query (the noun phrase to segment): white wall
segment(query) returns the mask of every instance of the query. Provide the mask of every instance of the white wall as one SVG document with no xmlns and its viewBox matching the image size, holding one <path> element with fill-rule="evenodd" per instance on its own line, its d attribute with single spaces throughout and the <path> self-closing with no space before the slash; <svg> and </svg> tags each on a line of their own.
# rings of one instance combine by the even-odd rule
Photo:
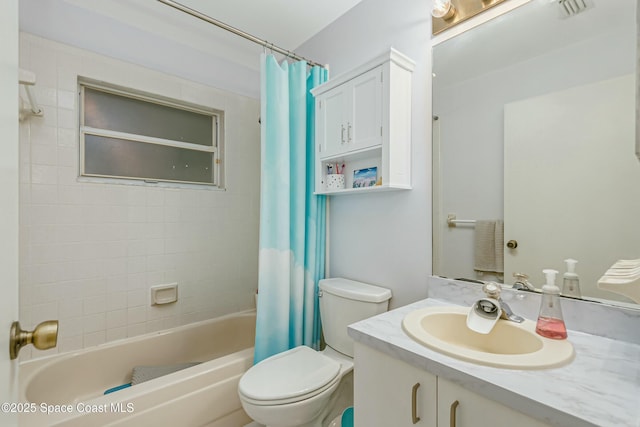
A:
<svg viewBox="0 0 640 427">
<path fill-rule="evenodd" d="M 20 321 L 28 329 L 46 319 L 60 319 L 58 348 L 44 352 L 22 349 L 21 358 L 38 357 L 53 352 L 64 352 L 213 317 L 253 307 L 253 293 L 257 285 L 260 150 L 259 146 L 258 101 L 21 32 L 19 65 L 37 74 L 36 94 L 44 110 L 44 117 L 31 117 L 20 124 Z M 78 179 L 77 76 L 82 76 L 226 111 L 225 130 L 226 191 L 190 188 L 165 188 L 149 184 L 128 185 L 87 182 Z M 179 282 L 179 302 L 169 306 L 152 308 L 149 304 L 149 286 Z"/>
<path fill-rule="evenodd" d="M 431 77 L 430 47 L 431 25 L 428 2 L 413 0 L 365 0 L 359 4 L 299 48 L 297 52 L 318 62 L 330 64 L 331 72 L 334 76 L 351 69 L 393 47 L 416 61 L 412 85 L 412 190 L 377 194 L 336 196 L 330 199 L 330 276 L 345 277 L 388 287 L 393 291 L 392 308 L 426 297 L 426 280 L 431 271 Z"/>
</svg>

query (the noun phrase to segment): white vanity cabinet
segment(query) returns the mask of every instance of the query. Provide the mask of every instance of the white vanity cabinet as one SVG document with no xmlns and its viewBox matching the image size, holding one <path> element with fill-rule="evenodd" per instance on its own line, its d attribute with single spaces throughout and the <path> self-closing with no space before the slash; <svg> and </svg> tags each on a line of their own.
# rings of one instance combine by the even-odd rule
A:
<svg viewBox="0 0 640 427">
<path fill-rule="evenodd" d="M 340 194 L 353 192 L 411 188 L 411 79 L 414 62 L 392 49 L 386 53 L 352 71 L 341 75 L 311 90 L 315 98 L 315 135 L 316 141 L 315 190 L 316 194 Z M 354 188 L 354 171 L 374 169 L 376 185 Z M 344 176 L 345 188 L 332 188 L 327 186 L 327 174 L 336 173 L 338 168 Z"/>
<path fill-rule="evenodd" d="M 400 361 L 380 352 L 371 349 L 356 342 L 354 349 L 354 421 L 356 427 L 402 427 L 407 426 L 436 427 L 437 416 L 436 376 Z"/>
<path fill-rule="evenodd" d="M 480 426 L 503 427 L 550 427 L 549 425 L 470 391 L 439 376 L 437 381 L 438 397 L 438 420 L 437 427 L 475 427 Z"/>
<path fill-rule="evenodd" d="M 469 391 L 458 385 L 356 342 L 355 346 L 354 385 L 354 421 L 356 427 L 409 427 L 413 426 L 444 427 L 476 427 L 480 426 L 503 427 L 549 427 L 549 425 L 539 421 L 477 394 Z"/>
</svg>

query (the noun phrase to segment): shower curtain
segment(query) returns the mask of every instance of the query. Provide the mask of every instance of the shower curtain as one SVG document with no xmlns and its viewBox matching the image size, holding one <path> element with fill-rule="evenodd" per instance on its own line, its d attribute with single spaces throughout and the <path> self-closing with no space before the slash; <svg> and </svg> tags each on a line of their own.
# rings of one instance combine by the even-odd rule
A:
<svg viewBox="0 0 640 427">
<path fill-rule="evenodd" d="M 318 281 L 324 277 L 325 247 L 325 196 L 314 196 L 314 100 L 309 90 L 327 80 L 327 70 L 315 66 L 308 73 L 306 61 L 278 64 L 274 56 L 263 54 L 261 58 L 261 182 L 258 299 L 255 346 L 255 362 L 299 345 L 305 345 L 318 349 L 320 338 L 318 291 Z"/>
</svg>

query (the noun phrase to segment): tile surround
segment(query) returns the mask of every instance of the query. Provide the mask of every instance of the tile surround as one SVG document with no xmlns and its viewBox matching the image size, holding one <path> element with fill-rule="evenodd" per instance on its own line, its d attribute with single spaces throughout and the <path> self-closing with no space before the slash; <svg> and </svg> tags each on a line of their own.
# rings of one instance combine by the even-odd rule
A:
<svg viewBox="0 0 640 427">
<path fill-rule="evenodd" d="M 36 96 L 44 111 L 43 117 L 31 117 L 20 123 L 20 320 L 24 328 L 31 328 L 43 320 L 60 319 L 59 347 L 43 352 L 23 349 L 20 360 L 79 349 L 109 341 L 164 329 L 253 307 L 253 294 L 257 284 L 257 266 L 260 152 L 259 147 L 259 104 L 257 100 L 202 85 L 27 34 L 20 33 L 20 66 L 35 72 L 37 77 Z M 78 75 L 211 107 L 225 110 L 225 131 L 226 191 L 197 188 L 193 186 L 164 186 L 104 183 L 78 178 L 77 79 Z M 179 282 L 179 302 L 165 307 L 150 307 L 149 286 Z"/>
</svg>

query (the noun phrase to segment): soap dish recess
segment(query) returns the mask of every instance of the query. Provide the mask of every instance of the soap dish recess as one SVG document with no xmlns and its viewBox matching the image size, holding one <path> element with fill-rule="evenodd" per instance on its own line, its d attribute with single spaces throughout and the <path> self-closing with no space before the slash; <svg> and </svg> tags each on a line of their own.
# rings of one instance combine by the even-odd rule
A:
<svg viewBox="0 0 640 427">
<path fill-rule="evenodd" d="M 150 289 L 151 291 L 151 305 L 161 305 L 170 304 L 176 302 L 178 298 L 178 283 L 170 283 L 172 284 L 152 286 Z"/>
</svg>

